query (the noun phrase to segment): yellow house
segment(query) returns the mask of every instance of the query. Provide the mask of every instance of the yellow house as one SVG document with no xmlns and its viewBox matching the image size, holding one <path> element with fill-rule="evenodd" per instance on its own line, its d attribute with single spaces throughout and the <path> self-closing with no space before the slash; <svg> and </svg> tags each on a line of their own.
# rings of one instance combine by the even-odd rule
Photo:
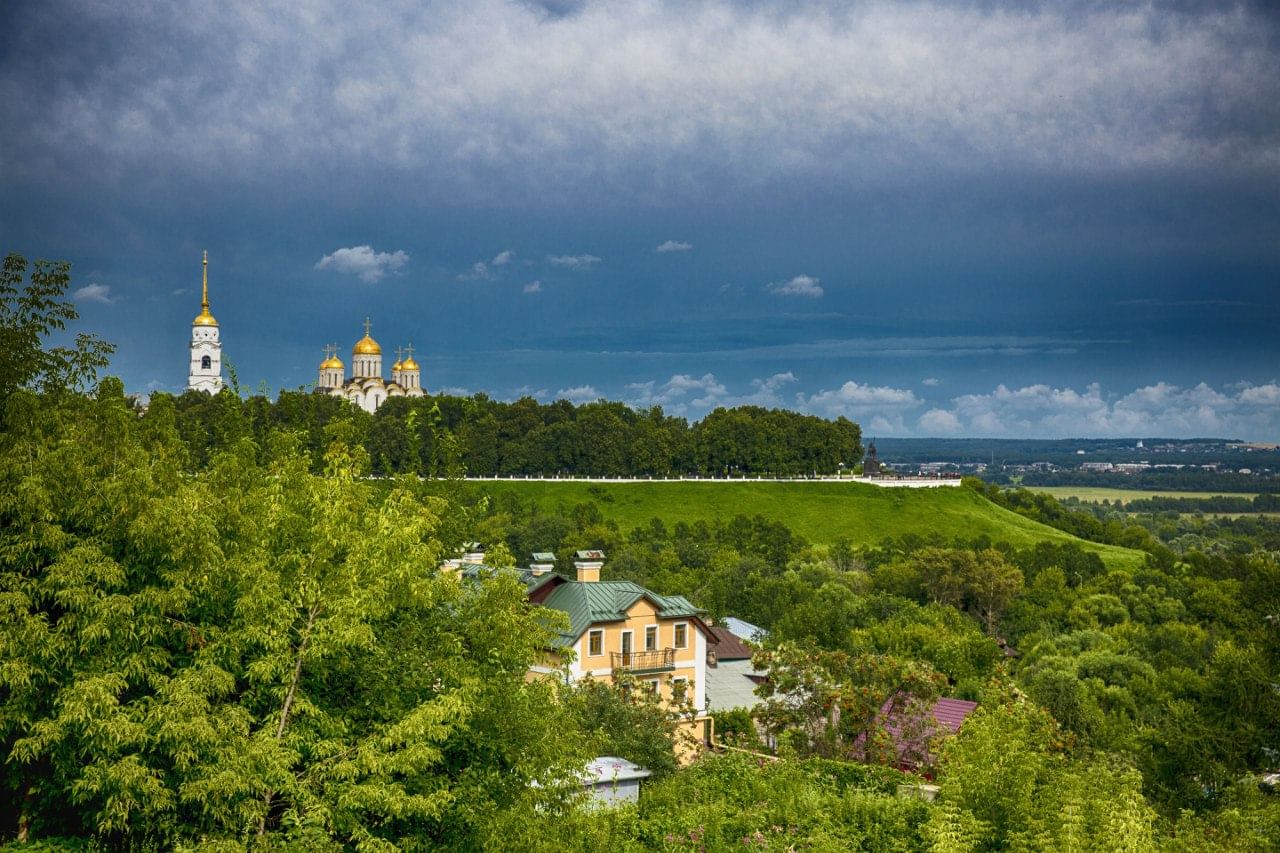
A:
<svg viewBox="0 0 1280 853">
<path fill-rule="evenodd" d="M 706 666 L 708 645 L 717 641 L 704 620 L 705 612 L 681 596 L 662 596 L 630 581 L 602 581 L 599 576 L 605 557 L 602 551 L 578 551 L 575 559 L 576 581 L 554 573 L 554 554 L 537 553 L 529 569 L 517 569 L 526 585 L 530 602 L 566 613 L 570 627 L 556 638 L 555 648 L 573 651 L 566 672 L 570 683 L 587 677 L 612 683 L 625 673 L 639 688 L 653 691 L 674 711 L 688 711 L 690 720 L 682 729 L 696 742 L 707 743 L 711 737 L 711 721 L 706 712 Z M 534 666 L 531 673 L 558 674 L 565 671 L 562 667 Z"/>
</svg>

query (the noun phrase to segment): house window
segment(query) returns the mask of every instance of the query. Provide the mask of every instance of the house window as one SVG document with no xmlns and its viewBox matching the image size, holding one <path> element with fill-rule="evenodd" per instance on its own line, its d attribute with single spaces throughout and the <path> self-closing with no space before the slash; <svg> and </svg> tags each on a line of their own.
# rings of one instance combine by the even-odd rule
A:
<svg viewBox="0 0 1280 853">
<path fill-rule="evenodd" d="M 658 641 L 658 627 L 655 625 L 645 627 L 644 647 L 646 651 L 653 651 L 657 649 Z"/>
<path fill-rule="evenodd" d="M 201 368 L 206 370 L 211 369 L 211 356 L 206 355 L 201 358 Z"/>
<path fill-rule="evenodd" d="M 673 703 L 680 704 L 686 701 L 687 695 L 687 679 L 683 677 L 672 678 L 672 691 L 671 689 Z"/>
<path fill-rule="evenodd" d="M 674 626 L 674 647 L 678 649 L 683 649 L 688 648 L 688 627 L 687 623 L 679 623 Z"/>
<path fill-rule="evenodd" d="M 588 656 L 599 656 L 603 654 L 603 630 L 591 630 L 588 635 Z"/>
<path fill-rule="evenodd" d="M 620 638 L 621 666 L 628 667 L 632 665 L 633 642 L 632 640 L 633 631 L 622 631 Z"/>
<path fill-rule="evenodd" d="M 651 694 L 655 696 L 660 696 L 660 682 L 656 679 L 646 681 L 646 687 Z"/>
</svg>

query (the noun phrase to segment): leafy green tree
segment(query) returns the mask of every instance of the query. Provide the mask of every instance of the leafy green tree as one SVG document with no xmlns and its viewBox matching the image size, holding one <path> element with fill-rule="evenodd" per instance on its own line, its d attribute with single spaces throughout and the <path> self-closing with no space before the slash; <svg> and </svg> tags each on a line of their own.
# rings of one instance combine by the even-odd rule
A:
<svg viewBox="0 0 1280 853">
<path fill-rule="evenodd" d="M 964 589 L 974 608 L 982 620 L 989 635 L 994 635 L 998 619 L 1023 589 L 1023 574 L 1016 566 L 1008 563 L 999 551 L 989 548 L 978 553 L 968 575 L 963 580 Z"/>
<path fill-rule="evenodd" d="M 766 729 L 801 753 L 895 764 L 902 760 L 923 761 L 929 748 L 927 727 L 932 718 L 927 711 L 945 684 L 945 679 L 928 665 L 883 654 L 825 651 L 797 645 L 782 644 L 758 653 L 752 663 L 768 677 L 756 690 L 762 699 L 757 712 Z M 884 727 L 887 717 L 896 717 L 901 729 L 896 741 Z M 914 754 L 900 755 L 901 745 L 914 745 Z"/>
<path fill-rule="evenodd" d="M 79 317 L 74 305 L 63 298 L 70 283 L 70 264 L 64 261 L 37 260 L 28 275 L 28 262 L 20 254 L 10 252 L 5 258 L 0 273 L 0 404 L 19 388 L 34 388 L 47 392 L 82 389 L 93 385 L 99 370 L 107 366 L 114 346 L 91 334 L 77 333 L 73 346 L 48 346 L 48 339 Z"/>
<path fill-rule="evenodd" d="M 5 751 L 2 797 L 14 836 L 82 835 L 116 846 L 285 840 L 310 850 L 336 843 L 367 847 L 424 843 L 467 848 L 493 816 L 530 798 L 555 805 L 572 786 L 585 743 L 557 712 L 562 700 L 554 681 L 525 679 L 531 662 L 541 659 L 557 627 L 550 611 L 528 609 L 522 584 L 508 577 L 467 585 L 437 573 L 445 505 L 416 497 L 409 485 L 387 490 L 364 481 L 365 451 L 342 440 L 350 424 L 331 423 L 325 476 L 314 476 L 295 435 L 274 433 L 264 449 L 243 437 L 215 456 L 206 472 L 187 476 L 164 405 L 150 424 L 139 420 L 114 383 L 103 382 L 96 398 L 69 398 L 57 405 L 20 391 L 6 401 L 0 476 L 0 604 L 6 612 L 0 637 L 0 740 Z"/>
</svg>

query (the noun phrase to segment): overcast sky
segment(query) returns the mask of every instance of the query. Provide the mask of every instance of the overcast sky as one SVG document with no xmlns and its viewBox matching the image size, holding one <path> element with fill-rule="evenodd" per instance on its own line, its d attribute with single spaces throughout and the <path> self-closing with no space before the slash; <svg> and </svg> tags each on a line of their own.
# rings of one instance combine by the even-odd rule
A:
<svg viewBox="0 0 1280 853">
<path fill-rule="evenodd" d="M 749 402 L 858 419 L 870 435 L 1046 436 L 1197 435 L 1280 441 L 1280 18 L 1270 3 L 1118 2 L 514 2 L 143 2 L 123 4 L 18 1 L 0 13 L 0 250 L 71 260 L 82 325 L 119 344 L 112 368 L 134 392 L 184 388 L 191 318 L 198 312 L 201 249 L 209 249 L 212 309 L 242 385 L 295 388 L 314 382 L 325 343 L 338 342 L 346 362 L 367 314 L 385 353 L 412 342 L 429 390 L 583 400 L 605 397 L 698 417 L 714 406 Z"/>
</svg>

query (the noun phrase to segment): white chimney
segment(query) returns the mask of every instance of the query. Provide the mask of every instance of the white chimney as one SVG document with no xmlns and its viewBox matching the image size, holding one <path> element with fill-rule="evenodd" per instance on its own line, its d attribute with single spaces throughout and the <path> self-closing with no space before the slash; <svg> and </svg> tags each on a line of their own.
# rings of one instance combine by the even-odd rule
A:
<svg viewBox="0 0 1280 853">
<path fill-rule="evenodd" d="M 591 583 L 598 582 L 600 578 L 600 573 L 605 557 L 604 552 L 597 550 L 585 550 L 576 552 L 574 565 L 577 572 L 577 581 L 585 583 Z"/>
</svg>

